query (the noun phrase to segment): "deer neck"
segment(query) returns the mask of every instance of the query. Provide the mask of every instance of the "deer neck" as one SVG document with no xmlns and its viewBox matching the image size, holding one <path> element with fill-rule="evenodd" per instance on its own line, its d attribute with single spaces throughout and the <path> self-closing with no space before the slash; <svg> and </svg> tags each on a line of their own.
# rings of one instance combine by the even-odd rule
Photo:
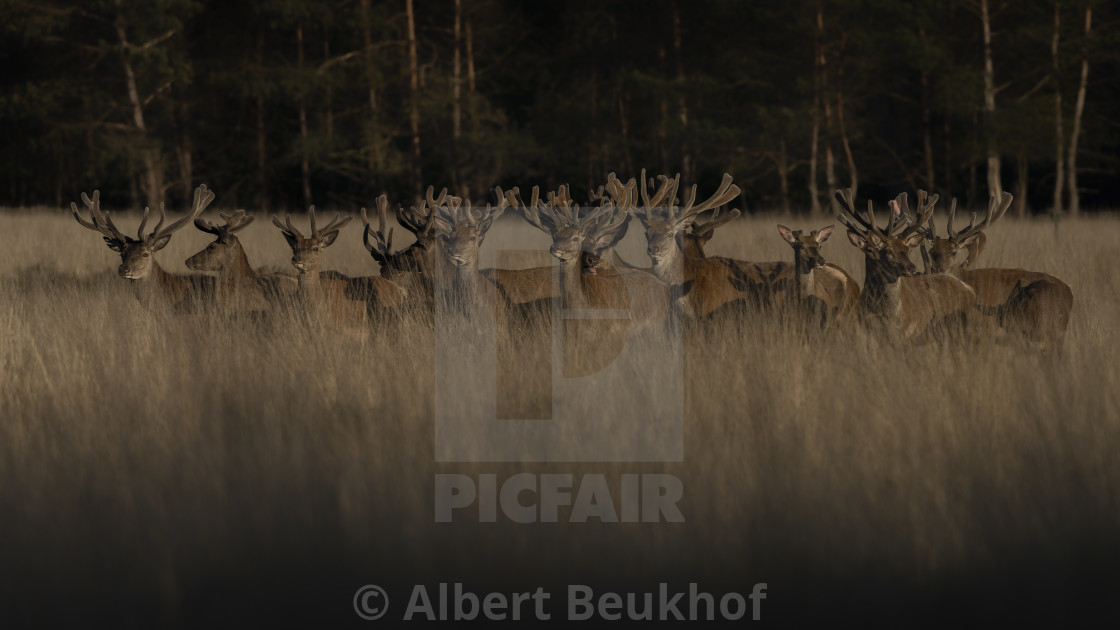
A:
<svg viewBox="0 0 1120 630">
<path fill-rule="evenodd" d="M 451 281 L 445 290 L 450 289 L 449 296 L 462 301 L 465 304 L 470 304 L 484 295 L 486 279 L 479 273 L 477 259 L 469 264 L 459 266 L 449 262 L 444 267 Z"/>
<path fill-rule="evenodd" d="M 239 240 L 234 240 L 230 264 L 222 275 L 226 277 L 241 278 L 252 277 L 256 275 L 249 262 L 246 254 Z"/>
<path fill-rule="evenodd" d="M 860 300 L 866 310 L 884 316 L 890 316 L 896 313 L 901 306 L 901 295 L 900 278 L 887 273 L 878 262 L 867 259 L 865 265 L 865 281 L 864 288 L 860 295 Z"/>
<path fill-rule="evenodd" d="M 561 291 L 562 303 L 565 308 L 582 308 L 587 306 L 587 301 L 582 282 L 581 263 L 580 255 L 568 260 L 560 260 Z"/>
<path fill-rule="evenodd" d="M 651 269 L 652 273 L 668 287 L 670 303 L 676 315 L 688 319 L 695 315 L 695 310 L 688 294 L 689 289 L 687 285 L 696 266 L 704 264 L 707 259 L 685 256 L 678 240 L 678 247 L 672 250 L 672 255 L 655 261 Z"/>
<path fill-rule="evenodd" d="M 301 296 L 313 298 L 321 297 L 323 290 L 323 284 L 320 275 L 319 264 L 309 266 L 305 266 L 305 270 L 298 275 L 298 292 Z"/>
<path fill-rule="evenodd" d="M 472 295 L 477 295 L 482 286 L 483 279 L 479 272 L 477 260 L 469 264 L 456 267 L 456 282 L 461 289 Z"/>
<path fill-rule="evenodd" d="M 671 255 L 653 261 L 651 270 L 654 275 L 671 289 L 682 284 L 685 280 L 685 272 L 684 267 L 686 263 L 686 258 L 682 255 L 682 251 L 679 246 L 673 250 Z"/>
<path fill-rule="evenodd" d="M 606 267 L 612 270 L 619 272 L 630 270 L 635 268 L 620 257 L 613 248 L 603 253 L 599 267 Z"/>
<path fill-rule="evenodd" d="M 179 288 L 175 281 L 175 276 L 165 271 L 153 257 L 149 272 L 144 278 L 132 281 L 135 295 L 139 302 L 147 309 L 157 305 L 173 305 L 184 297 L 176 290 Z"/>
<path fill-rule="evenodd" d="M 240 285 L 251 282 L 256 275 L 249 263 L 243 248 L 239 241 L 234 241 L 228 263 L 218 275 L 218 288 L 224 292 L 230 292 Z"/>
<path fill-rule="evenodd" d="M 465 265 L 459 266 L 448 261 L 438 267 L 436 273 L 437 299 L 454 312 L 471 317 L 477 315 L 487 302 L 488 295 L 489 281 L 479 273 L 477 261 Z"/>
<path fill-rule="evenodd" d="M 217 302 L 222 305 L 232 304 L 236 301 L 240 301 L 244 296 L 256 294 L 258 290 L 258 286 L 256 282 L 257 275 L 249 264 L 244 251 L 239 242 L 235 242 L 231 256 L 227 264 L 218 275 L 216 284 Z"/>
<path fill-rule="evenodd" d="M 794 263 L 795 274 L 798 288 L 798 295 L 803 299 L 814 295 L 815 289 L 815 269 L 811 267 L 804 271 L 805 265 L 805 260 L 803 255 L 799 250 L 795 250 Z"/>
</svg>

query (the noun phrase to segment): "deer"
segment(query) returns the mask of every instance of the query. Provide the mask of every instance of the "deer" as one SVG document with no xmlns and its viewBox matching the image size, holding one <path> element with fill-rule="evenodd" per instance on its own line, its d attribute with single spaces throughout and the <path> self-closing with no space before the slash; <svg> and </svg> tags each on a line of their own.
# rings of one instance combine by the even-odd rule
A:
<svg viewBox="0 0 1120 630">
<path fill-rule="evenodd" d="M 994 317 L 1004 331 L 1047 348 L 1061 351 L 1073 305 L 1073 295 L 1071 287 L 1060 279 L 1047 273 L 1007 268 L 971 268 L 986 245 L 985 230 L 1002 217 L 1014 200 L 1011 194 L 1003 192 L 997 197 L 992 195 L 984 219 L 977 223 L 977 214 L 973 213 L 967 227 L 956 232 L 953 227 L 958 200 L 952 199 L 946 225 L 946 237 L 937 237 L 933 217 L 929 218 L 928 238 L 931 249 L 926 253 L 926 243 L 921 244 L 928 274 L 948 274 L 961 280 L 976 291 L 978 310 Z M 968 253 L 965 260 L 960 262 L 961 251 Z"/>
<path fill-rule="evenodd" d="M 493 222 L 509 207 L 504 195 L 498 198 L 498 204 L 495 208 L 489 204 L 482 209 L 472 208 L 470 200 L 447 195 L 444 205 L 436 206 L 433 211 L 439 212 L 442 220 L 438 222 L 438 237 L 448 263 L 436 267 L 436 297 L 462 314 L 480 315 L 479 308 L 496 308 L 503 311 L 508 307 L 509 301 L 493 282 L 479 271 L 478 251 Z"/>
<path fill-rule="evenodd" d="M 306 237 L 292 224 L 290 213 L 282 224 L 276 215 L 272 215 L 272 222 L 280 230 L 292 251 L 292 263 L 298 272 L 298 287 L 294 295 L 307 311 L 324 313 L 337 322 L 347 327 L 356 327 L 365 323 L 369 314 L 375 314 L 400 305 L 404 299 L 404 293 L 398 286 L 383 278 L 352 278 L 334 271 L 320 272 L 320 260 L 322 251 L 334 243 L 340 231 L 353 217 L 347 216 L 343 218 L 338 212 L 324 228 L 317 227 L 315 208 L 311 205 L 309 212 L 311 232 Z"/>
<path fill-rule="evenodd" d="M 651 272 L 669 288 L 672 308 L 676 316 L 689 320 L 710 316 L 716 311 L 735 304 L 763 305 L 772 301 L 777 283 L 788 277 L 792 282 L 792 267 L 785 263 L 778 274 L 765 274 L 760 267 L 723 257 L 705 257 L 692 254 L 698 251 L 686 242 L 685 235 L 700 213 L 727 204 L 740 194 L 740 188 L 732 184 L 731 175 L 725 174 L 715 194 L 700 204 L 696 204 L 696 185 L 692 186 L 683 207 L 677 205 L 679 174 L 672 179 L 659 175 L 661 184 L 651 197 L 648 191 L 643 169 L 639 189 L 642 205 L 634 204 L 629 211 L 643 223 L 648 246 L 647 252 L 652 262 Z M 712 221 L 720 224 L 730 220 Z"/>
<path fill-rule="evenodd" d="M 99 190 L 95 190 L 91 198 L 82 192 L 81 199 L 89 211 L 90 221 L 83 219 L 75 203 L 71 203 L 72 214 L 81 226 L 101 233 L 108 247 L 121 255 L 121 263 L 118 268 L 119 275 L 133 282 L 137 299 L 146 307 L 151 309 L 168 308 L 177 313 L 197 312 L 199 306 L 214 298 L 214 278 L 203 275 L 177 275 L 166 272 L 154 258 L 154 254 L 166 246 L 175 232 L 200 215 L 214 198 L 214 193 L 201 184 L 195 191 L 191 210 L 177 221 L 165 226 L 166 212 L 164 204 L 159 205 L 160 218 L 152 232 L 144 234 L 151 210 L 146 207 L 135 238 L 124 235 L 115 225 L 109 212 L 101 210 Z"/>
<path fill-rule="evenodd" d="M 419 203 L 406 209 L 398 206 L 396 213 L 398 223 L 413 234 L 415 241 L 407 247 L 396 252 L 391 251 L 392 228 L 386 233 L 388 200 L 384 195 L 377 200 L 379 225 L 377 231 L 373 229 L 364 208 L 362 215 L 365 230 L 363 234 L 363 244 L 380 268 L 382 277 L 394 282 L 406 292 L 412 304 L 426 310 L 432 309 L 437 276 L 448 277 L 454 275 L 451 265 L 445 254 L 439 235 L 450 231 L 451 227 L 437 209 L 446 203 L 447 189 L 443 188 L 438 196 L 434 195 L 434 187 L 429 186 L 424 197 Z"/>
<path fill-rule="evenodd" d="M 820 249 L 835 229 L 832 225 L 804 234 L 802 230 L 794 230 L 779 224 L 777 228 L 781 237 L 794 249 L 794 266 L 797 282 L 797 291 L 792 302 L 805 311 L 821 317 L 821 324 L 834 324 L 847 322 L 855 317 L 860 291 L 858 284 L 843 268 L 825 261 Z"/>
<path fill-rule="evenodd" d="M 602 203 L 607 199 L 618 209 L 629 209 L 637 205 L 636 179 L 632 178 L 624 185 L 613 172 L 608 174 L 607 184 L 589 192 L 589 198 L 592 203 Z M 642 268 L 634 265 L 622 259 L 615 249 L 614 244 L 602 251 L 601 255 L 596 255 L 590 251 L 584 251 L 582 264 L 586 267 L 593 268 L 604 266 L 622 273 L 640 273 L 652 275 L 652 268 Z M 622 239 L 626 232 L 628 224 L 628 220 L 618 237 L 615 244 Z"/>
<path fill-rule="evenodd" d="M 780 304 L 786 297 L 794 278 L 793 268 L 786 262 L 751 262 L 727 258 L 722 258 L 728 265 L 733 265 L 737 276 L 748 279 L 754 303 Z M 721 213 L 721 207 L 716 207 L 709 218 L 703 221 L 697 216 L 682 235 L 682 249 L 685 257 L 707 258 L 704 247 L 711 239 L 717 229 L 741 216 L 741 210 L 731 209 Z M 629 208 L 637 204 L 636 182 L 633 178 L 623 185 L 612 172 L 608 177 L 608 188 L 617 202 Z M 638 269 L 618 259 L 620 265 L 634 270 Z M 645 180 L 644 170 L 641 177 Z"/>
<path fill-rule="evenodd" d="M 483 275 L 495 284 L 512 305 L 526 305 L 519 310 L 529 313 L 533 305 L 537 305 L 555 296 L 556 292 L 553 286 L 553 273 L 552 266 L 521 269 L 488 268 L 482 271 Z M 498 197 L 504 197 L 507 204 L 519 211 L 528 223 L 532 224 L 532 209 L 539 203 L 539 187 L 533 186 L 531 194 L 531 201 L 527 206 L 520 201 L 520 191 L 518 187 L 504 192 L 499 186 L 493 190 Z M 561 186 L 565 195 L 567 186 Z"/>
<path fill-rule="evenodd" d="M 600 207 L 582 209 L 572 202 L 567 186 L 561 186 L 556 193 L 549 193 L 547 203 L 539 202 L 535 191 L 530 204 L 525 204 L 515 190 L 510 193 L 510 205 L 523 208 L 528 223 L 549 235 L 553 241 L 549 252 L 560 261 L 560 295 L 562 307 L 566 309 L 611 309 L 627 311 L 631 323 L 642 325 L 663 325 L 668 311 L 668 288 L 653 275 L 623 263 L 612 250 L 625 235 L 631 215 L 626 207 L 618 207 L 609 199 L 599 195 Z"/>
<path fill-rule="evenodd" d="M 231 313 L 268 311 L 278 301 L 289 297 L 298 287 L 297 279 L 293 276 L 284 274 L 259 274 L 250 265 L 242 245 L 236 234 L 252 223 L 255 218 L 241 209 L 233 213 L 218 213 L 224 223 L 216 224 L 200 217 L 194 220 L 195 227 L 203 232 L 215 235 L 215 239 L 203 249 L 186 259 L 185 264 L 191 270 L 217 272 L 216 295 L 217 308 Z"/>
<path fill-rule="evenodd" d="M 415 242 L 403 251 L 399 260 L 410 268 L 419 272 L 429 287 L 434 286 L 433 279 L 437 271 L 447 271 L 451 269 L 439 237 L 441 233 L 449 232 L 451 228 L 444 217 L 437 209 L 444 206 L 448 196 L 447 189 L 443 188 L 438 196 L 434 195 L 434 187 L 429 186 L 424 199 L 409 208 L 397 207 L 397 221 L 415 236 Z"/>
<path fill-rule="evenodd" d="M 430 309 L 432 305 L 433 285 L 431 270 L 433 258 L 429 247 L 418 239 L 408 247 L 394 252 L 392 248 L 393 228 L 386 229 L 388 222 L 388 197 L 382 194 L 376 201 L 377 206 L 378 228 L 374 231 L 365 207 L 361 208 L 361 218 L 364 224 L 363 237 L 363 244 L 373 259 L 379 266 L 381 279 L 389 281 L 404 291 L 412 305 L 424 309 Z M 430 213 L 423 226 L 415 232 L 421 235 L 431 234 L 436 214 Z M 398 207 L 398 220 L 402 211 Z"/>
<path fill-rule="evenodd" d="M 885 231 L 877 225 L 872 202 L 868 201 L 866 215 L 856 211 L 853 189 L 835 190 L 835 197 L 843 209 L 837 218 L 848 228 L 848 240 L 865 254 L 865 282 L 857 304 L 859 318 L 865 327 L 876 332 L 885 332 L 891 337 L 922 343 L 955 326 L 966 327 L 975 309 L 975 292 L 958 279 L 947 275 L 917 275 L 917 269 L 910 258 L 911 249 L 925 238 L 922 223 L 932 215 L 938 196 L 934 195 L 927 200 L 923 192 L 919 191 L 919 221 L 910 221 L 900 208 L 905 202 L 905 192 L 892 202 Z"/>
</svg>

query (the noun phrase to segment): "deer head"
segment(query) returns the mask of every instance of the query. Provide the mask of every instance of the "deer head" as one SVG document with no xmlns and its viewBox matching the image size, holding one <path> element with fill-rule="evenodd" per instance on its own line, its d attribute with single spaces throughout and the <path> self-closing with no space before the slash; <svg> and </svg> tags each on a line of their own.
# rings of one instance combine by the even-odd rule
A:
<svg viewBox="0 0 1120 630">
<path fill-rule="evenodd" d="M 361 208 L 361 218 L 364 224 L 363 243 L 373 259 L 379 264 L 382 277 L 391 278 L 399 274 L 424 271 L 423 245 L 419 243 L 397 252 L 392 251 L 393 228 L 389 228 L 386 233 L 388 200 L 386 195 L 382 195 L 376 199 L 378 214 L 378 229 L 374 231 L 368 219 L 366 208 Z"/>
<path fill-rule="evenodd" d="M 883 230 L 877 226 L 872 201 L 868 201 L 866 214 L 862 214 L 855 210 L 854 192 L 850 189 L 838 190 L 834 193 L 843 210 L 838 218 L 848 229 L 848 236 L 851 243 L 865 253 L 869 271 L 874 269 L 879 277 L 886 282 L 893 282 L 902 277 L 912 276 L 917 273 L 917 268 L 910 259 L 910 250 L 919 244 L 924 237 L 924 230 L 920 225 L 931 216 L 938 197 L 934 195 L 927 200 L 925 192 L 919 191 L 918 199 L 920 220 L 912 221 L 905 192 L 890 202 L 887 229 Z"/>
<path fill-rule="evenodd" d="M 603 257 L 610 250 L 617 246 L 626 235 L 631 215 L 626 208 L 617 208 L 608 202 L 603 204 L 598 212 L 590 216 L 588 221 L 594 223 L 589 236 L 585 241 L 584 252 L 581 259 L 582 271 L 589 274 L 596 274 Z"/>
<path fill-rule="evenodd" d="M 957 204 L 956 198 L 952 199 L 946 226 L 946 237 L 937 237 L 932 217 L 928 221 L 929 228 L 928 237 L 930 242 L 928 256 L 926 252 L 926 243 L 922 244 L 923 259 L 927 259 L 927 273 L 956 273 L 962 270 L 966 270 L 974 263 L 986 244 L 986 237 L 983 231 L 1003 216 L 1013 201 L 1013 197 L 1010 193 L 1002 192 L 997 200 L 996 195 L 991 196 L 987 213 L 981 222 L 976 222 L 977 214 L 973 212 L 968 226 L 959 231 L 954 231 L 953 225 Z M 963 262 L 958 260 L 961 251 L 966 251 L 968 255 Z"/>
<path fill-rule="evenodd" d="M 508 204 L 503 194 L 499 196 L 499 204 L 496 208 L 488 204 L 484 209 L 473 209 L 470 201 L 455 197 L 446 197 L 446 204 L 438 207 L 446 226 L 439 229 L 440 242 L 450 262 L 459 269 L 478 269 L 478 251 L 493 222 L 503 213 Z"/>
<path fill-rule="evenodd" d="M 803 234 L 802 230 L 793 230 L 781 225 L 777 225 L 778 230 L 784 240 L 791 245 L 795 253 L 795 262 L 797 266 L 797 274 L 808 274 L 813 270 L 824 266 L 826 261 L 821 253 L 821 247 L 833 232 L 834 226 L 831 225 L 821 229 L 812 231 L 808 234 Z"/>
<path fill-rule="evenodd" d="M 82 192 L 81 197 L 90 214 L 91 220 L 87 221 L 82 218 L 75 203 L 71 203 L 72 212 L 76 219 L 82 226 L 100 233 L 109 247 L 120 254 L 122 261 L 118 271 L 122 277 L 135 280 L 146 278 L 152 269 L 154 253 L 165 247 L 174 233 L 199 215 L 214 198 L 214 194 L 207 189 L 204 184 L 195 189 L 193 206 L 188 214 L 171 224 L 164 227 L 166 212 L 164 204 L 160 204 L 160 218 L 152 232 L 145 234 L 145 230 L 151 209 L 146 208 L 135 238 L 124 235 L 114 224 L 108 211 L 101 211 L 99 191 L 94 191 L 92 199 Z"/>
<path fill-rule="evenodd" d="M 553 239 L 549 252 L 563 263 L 574 263 L 585 249 L 585 242 L 591 235 L 601 211 L 594 208 L 583 208 L 573 203 L 567 185 L 561 185 L 556 192 L 547 193 L 547 201 L 540 201 L 538 187 L 533 188 L 530 202 L 526 204 L 521 197 L 519 189 L 515 188 L 505 194 L 510 206 L 518 209 L 527 222 L 549 235 Z"/>
<path fill-rule="evenodd" d="M 729 203 L 741 193 L 740 188 L 733 184 L 730 174 L 725 174 L 715 194 L 702 203 L 696 204 L 697 186 L 692 186 L 683 206 L 678 206 L 679 174 L 672 179 L 659 175 L 660 185 L 652 197 L 648 193 L 644 168 L 640 180 L 641 206 L 633 207 L 631 211 L 641 222 L 645 229 L 648 246 L 647 251 L 655 266 L 662 264 L 680 254 L 684 248 L 683 236 L 701 212 Z"/>
<path fill-rule="evenodd" d="M 429 186 L 425 197 L 419 204 L 406 208 L 398 208 L 397 217 L 399 223 L 413 234 L 416 240 L 413 245 L 399 253 L 401 265 L 410 265 L 427 274 L 432 273 L 437 266 L 445 261 L 438 234 L 450 232 L 451 227 L 437 210 L 447 200 L 447 188 L 442 189 L 438 196 L 434 196 L 434 187 Z"/>
<path fill-rule="evenodd" d="M 215 235 L 216 239 L 205 248 L 187 259 L 185 263 L 188 268 L 200 271 L 228 272 L 239 268 L 244 261 L 244 251 L 235 234 L 252 223 L 255 217 L 246 215 L 246 211 L 241 209 L 231 214 L 218 213 L 225 223 L 218 225 L 201 218 L 195 218 L 195 227 L 201 231 Z"/>
<path fill-rule="evenodd" d="M 351 216 L 342 217 L 338 212 L 324 228 L 317 228 L 315 207 L 311 206 L 309 210 L 309 216 L 311 231 L 310 236 L 305 236 L 294 227 L 291 221 L 291 215 L 287 213 L 285 222 L 281 223 L 276 215 L 271 216 L 273 224 L 280 229 L 292 251 L 292 263 L 301 275 L 312 274 L 318 274 L 321 252 L 335 242 L 341 228 L 345 226 L 352 218 Z"/>
</svg>

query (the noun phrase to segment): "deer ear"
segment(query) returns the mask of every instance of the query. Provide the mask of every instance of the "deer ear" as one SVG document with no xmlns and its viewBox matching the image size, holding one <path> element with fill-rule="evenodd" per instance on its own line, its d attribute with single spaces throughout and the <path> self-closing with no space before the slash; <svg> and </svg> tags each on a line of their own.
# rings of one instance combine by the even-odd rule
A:
<svg viewBox="0 0 1120 630">
<path fill-rule="evenodd" d="M 834 229 L 834 225 L 830 225 L 818 231 L 816 235 L 816 240 L 818 244 L 823 244 L 830 236 Z"/>
<path fill-rule="evenodd" d="M 333 230 L 328 232 L 320 237 L 320 246 L 324 248 L 330 246 L 335 241 L 339 234 L 339 230 Z"/>
<path fill-rule="evenodd" d="M 496 217 L 493 213 L 478 223 L 478 243 L 481 244 L 488 231 L 491 227 L 493 222 Z"/>
<path fill-rule="evenodd" d="M 628 221 L 614 230 L 598 236 L 592 243 L 591 252 L 597 256 L 601 256 L 603 252 L 615 247 L 626 235 L 628 228 Z"/>
<path fill-rule="evenodd" d="M 782 225 L 778 224 L 777 228 L 780 234 L 784 240 L 791 244 L 795 244 L 796 240 L 792 233 L 790 229 Z"/>
<path fill-rule="evenodd" d="M 863 250 L 867 249 L 868 244 L 867 240 L 858 234 L 850 230 L 847 232 L 850 243 L 859 249 Z"/>
<path fill-rule="evenodd" d="M 924 235 L 920 233 L 909 236 L 905 242 L 908 247 L 912 248 L 917 246 L 921 243 L 924 238 Z"/>
<path fill-rule="evenodd" d="M 292 234 L 286 231 L 281 232 L 284 237 L 290 248 L 295 249 L 298 245 L 298 239 Z"/>
<path fill-rule="evenodd" d="M 103 237 L 109 248 L 114 251 L 119 253 L 123 251 L 124 244 L 120 240 L 112 238 L 107 237 Z"/>
<path fill-rule="evenodd" d="M 170 240 L 172 235 L 168 234 L 152 242 L 149 247 L 150 251 L 154 252 L 158 251 L 166 246 Z"/>
</svg>

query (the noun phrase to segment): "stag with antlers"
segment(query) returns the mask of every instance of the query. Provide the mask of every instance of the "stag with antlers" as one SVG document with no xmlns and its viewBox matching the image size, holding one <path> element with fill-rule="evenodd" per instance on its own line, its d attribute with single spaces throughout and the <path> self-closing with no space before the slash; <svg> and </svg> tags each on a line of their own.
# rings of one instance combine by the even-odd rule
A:
<svg viewBox="0 0 1120 630">
<path fill-rule="evenodd" d="M 358 327 L 366 321 L 368 311 L 376 312 L 398 306 L 404 301 L 404 293 L 398 286 L 383 278 L 352 278 L 336 271 L 320 271 L 320 261 L 323 250 L 334 243 L 340 231 L 353 217 L 342 217 L 338 212 L 325 227 L 318 228 L 314 205 L 309 208 L 310 234 L 306 237 L 293 225 L 289 213 L 282 224 L 276 215 L 272 216 L 273 224 L 280 229 L 292 251 L 292 263 L 299 273 L 297 297 L 308 312 L 324 312 L 332 319 L 348 327 Z"/>
<path fill-rule="evenodd" d="M 922 249 L 928 273 L 947 274 L 960 279 L 976 291 L 978 310 L 994 317 L 1005 331 L 1048 348 L 1061 349 L 1073 305 L 1073 294 L 1068 284 L 1050 274 L 1019 269 L 995 268 L 971 268 L 986 245 L 985 230 L 1005 214 L 1014 197 L 1004 191 L 998 199 L 993 195 L 983 220 L 977 222 L 977 214 L 973 212 L 968 226 L 958 231 L 953 226 L 957 205 L 957 199 L 952 200 L 946 224 L 946 237 L 937 237 L 932 216 L 928 219 L 930 248 L 928 256 L 923 242 Z M 965 260 L 960 262 L 961 251 L 968 253 Z"/>
<path fill-rule="evenodd" d="M 488 268 L 482 271 L 483 275 L 495 284 L 512 305 L 520 305 L 517 310 L 528 316 L 548 300 L 556 296 L 557 292 L 553 284 L 553 270 L 551 266 L 540 266 L 520 269 Z M 505 192 L 499 187 L 494 188 L 494 194 L 500 198 L 504 197 L 506 203 L 520 213 L 526 220 L 532 223 L 530 215 L 539 200 L 539 188 L 534 186 L 530 203 L 526 205 L 520 199 L 520 191 L 517 187 Z"/>
<path fill-rule="evenodd" d="M 732 184 L 732 177 L 726 173 L 715 194 L 702 203 L 696 203 L 696 185 L 692 186 L 682 206 L 678 205 L 679 175 L 672 179 L 660 175 L 660 184 L 653 195 L 649 194 L 643 169 L 639 189 L 642 205 L 632 205 L 631 211 L 644 225 L 653 274 L 669 287 L 674 313 L 687 319 L 704 317 L 733 304 L 759 305 L 771 302 L 781 282 L 793 279 L 792 267 L 786 263 L 778 263 L 769 271 L 760 264 L 752 264 L 721 257 L 704 257 L 700 245 L 686 245 L 686 234 L 701 213 L 729 203 L 739 195 L 740 188 Z M 725 217 L 713 220 L 706 234 L 738 215 L 734 211 Z"/>
<path fill-rule="evenodd" d="M 877 331 L 886 331 L 910 340 L 925 340 L 947 329 L 965 326 L 974 312 L 975 292 L 958 279 L 943 275 L 917 275 L 917 269 L 910 258 L 910 252 L 924 237 L 922 224 L 933 213 L 937 195 L 927 198 L 923 190 L 918 193 L 919 221 L 911 221 L 905 192 L 891 202 L 886 230 L 877 225 L 872 201 L 868 201 L 866 213 L 859 212 L 855 205 L 854 192 L 850 189 L 835 191 L 835 197 L 843 209 L 838 218 L 847 228 L 850 242 L 865 254 L 865 283 L 858 302 L 858 312 L 865 325 Z"/>
<path fill-rule="evenodd" d="M 170 307 L 177 312 L 192 312 L 198 309 L 199 303 L 213 298 L 214 278 L 201 275 L 182 276 L 167 273 L 155 260 L 154 254 L 165 247 L 175 232 L 200 215 L 214 198 L 214 194 L 201 184 L 195 191 L 193 204 L 189 213 L 173 223 L 165 226 L 166 212 L 164 204 L 159 205 L 160 218 L 152 232 L 144 233 L 151 210 L 146 207 L 135 238 L 123 234 L 115 225 L 109 212 L 101 209 L 99 191 L 94 191 L 92 199 L 82 192 L 81 198 L 90 213 L 90 221 L 83 219 L 75 203 L 71 203 L 72 213 L 80 225 L 101 234 L 109 247 L 122 256 L 118 272 L 121 277 L 136 281 L 136 294 L 141 303 L 151 308 Z"/>
<path fill-rule="evenodd" d="M 439 243 L 445 255 L 445 262 L 436 269 L 437 299 L 445 300 L 448 305 L 461 312 L 481 314 L 477 309 L 482 308 L 494 313 L 494 309 L 507 306 L 508 301 L 493 282 L 479 271 L 479 250 L 492 224 L 509 207 L 504 195 L 499 197 L 497 206 L 487 205 L 483 208 L 473 208 L 469 199 L 447 196 L 444 204 L 433 209 L 440 217 L 438 232 Z"/>
<path fill-rule="evenodd" d="M 668 309 L 668 291 L 666 286 L 650 273 L 640 271 L 624 263 L 612 250 L 625 236 L 630 215 L 626 207 L 618 207 L 606 196 L 597 196 L 601 206 L 583 208 L 572 202 L 567 186 L 561 186 L 556 193 L 549 193 L 545 202 L 540 201 L 535 190 L 531 202 L 527 205 L 515 190 L 509 194 L 511 205 L 522 209 L 528 222 L 553 238 L 550 253 L 560 261 L 561 304 L 564 309 L 611 309 L 626 311 L 631 322 L 644 324 L 664 322 Z"/>
<path fill-rule="evenodd" d="M 232 213 L 218 213 L 224 223 L 216 224 L 200 217 L 195 219 L 195 227 L 201 231 L 215 236 L 215 240 L 184 261 L 191 270 L 217 272 L 216 296 L 217 308 L 228 313 L 253 312 L 267 311 L 277 302 L 292 295 L 298 286 L 295 276 L 283 274 L 258 274 L 249 263 L 243 247 L 236 234 L 252 223 L 255 217 L 249 215 L 242 209 Z"/>
</svg>

